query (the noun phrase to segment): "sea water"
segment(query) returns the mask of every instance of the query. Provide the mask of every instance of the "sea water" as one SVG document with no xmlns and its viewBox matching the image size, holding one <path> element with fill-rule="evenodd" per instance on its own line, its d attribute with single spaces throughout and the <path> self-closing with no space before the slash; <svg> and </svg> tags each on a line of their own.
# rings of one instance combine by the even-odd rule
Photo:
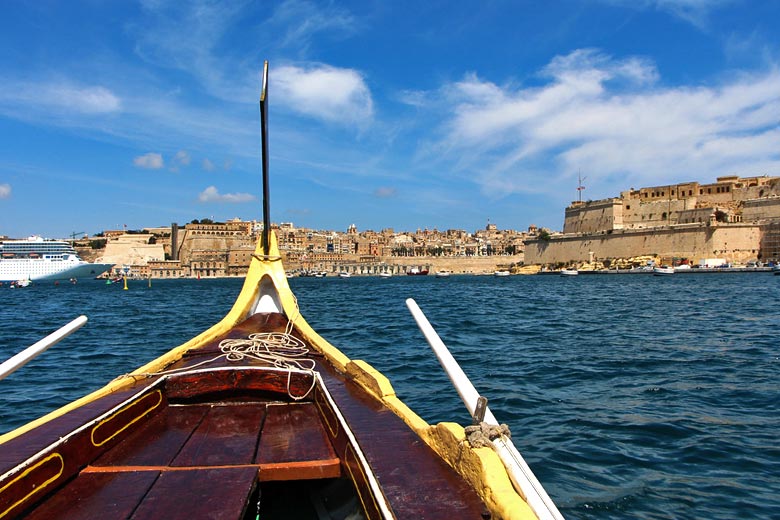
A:
<svg viewBox="0 0 780 520">
<path fill-rule="evenodd" d="M 468 425 L 470 418 L 405 306 L 405 299 L 414 297 L 499 420 L 509 425 L 515 444 L 567 519 L 780 518 L 780 320 L 777 309 L 780 279 L 768 273 L 657 276 L 631 275 L 496 277 L 486 276 L 290 279 L 303 315 L 319 333 L 350 357 L 365 360 L 388 376 L 400 398 L 428 422 L 453 421 Z M 204 280 L 133 281 L 111 285 L 91 280 L 70 284 L 39 283 L 23 289 L 0 288 L 0 358 L 6 359 L 81 314 L 89 318 L 87 325 L 0 383 L 0 432 L 8 431 L 98 388 L 208 328 L 229 310 L 242 285 L 239 279 Z"/>
</svg>

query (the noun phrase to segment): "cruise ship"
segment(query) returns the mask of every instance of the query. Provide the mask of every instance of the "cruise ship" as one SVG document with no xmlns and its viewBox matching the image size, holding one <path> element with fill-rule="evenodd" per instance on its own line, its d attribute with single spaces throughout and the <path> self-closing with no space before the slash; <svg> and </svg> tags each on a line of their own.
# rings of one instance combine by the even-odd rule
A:
<svg viewBox="0 0 780 520">
<path fill-rule="evenodd" d="M 95 277 L 110 269 L 112 264 L 97 264 L 84 261 L 78 256 L 72 245 L 65 241 L 47 240 L 37 236 L 33 236 L 23 240 L 7 240 L 0 242 L 0 282 L 24 280 L 55 280 L 85 277 Z"/>
</svg>

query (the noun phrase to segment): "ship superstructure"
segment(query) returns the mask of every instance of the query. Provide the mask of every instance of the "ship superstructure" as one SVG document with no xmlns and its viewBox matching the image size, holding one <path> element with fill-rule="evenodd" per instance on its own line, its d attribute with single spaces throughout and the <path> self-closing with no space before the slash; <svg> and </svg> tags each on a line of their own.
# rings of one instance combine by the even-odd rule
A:
<svg viewBox="0 0 780 520">
<path fill-rule="evenodd" d="M 0 281 L 37 280 L 53 280 L 86 277 L 95 277 L 111 268 L 111 264 L 97 264 L 86 262 L 79 257 L 72 245 L 65 241 L 47 240 L 37 236 L 33 236 L 23 240 L 8 240 L 0 242 Z"/>
</svg>

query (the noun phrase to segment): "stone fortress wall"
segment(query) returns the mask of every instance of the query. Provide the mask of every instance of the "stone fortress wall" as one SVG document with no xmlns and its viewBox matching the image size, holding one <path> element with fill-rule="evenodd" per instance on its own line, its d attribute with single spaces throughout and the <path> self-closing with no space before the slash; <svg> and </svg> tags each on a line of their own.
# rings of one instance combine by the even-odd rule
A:
<svg viewBox="0 0 780 520">
<path fill-rule="evenodd" d="M 709 258 L 722 258 L 732 263 L 741 263 L 753 260 L 779 260 L 780 254 L 780 177 L 750 177 L 726 176 L 711 184 L 693 182 L 623 191 L 619 197 L 587 202 L 575 202 L 566 209 L 563 234 L 553 235 L 547 240 L 537 239 L 526 240 L 525 263 L 530 264 L 549 264 L 587 262 L 593 257 L 600 259 L 617 259 L 648 255 L 671 259 L 684 258 L 693 263 Z"/>
</svg>

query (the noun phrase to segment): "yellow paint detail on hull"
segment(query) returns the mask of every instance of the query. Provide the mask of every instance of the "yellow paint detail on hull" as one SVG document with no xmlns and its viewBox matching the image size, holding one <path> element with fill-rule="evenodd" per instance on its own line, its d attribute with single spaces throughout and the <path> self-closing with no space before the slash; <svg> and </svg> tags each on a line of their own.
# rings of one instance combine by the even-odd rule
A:
<svg viewBox="0 0 780 520">
<path fill-rule="evenodd" d="M 56 459 L 59 464 L 58 469 L 47 479 L 39 484 L 33 485 L 33 489 L 26 495 L 11 505 L 0 514 L 0 518 L 4 517 L 15 508 L 29 499 L 33 495 L 44 491 L 48 485 L 58 479 L 62 474 L 64 470 L 64 458 L 58 453 L 52 453 L 52 454 L 40 460 L 35 464 L 31 466 L 0 489 L 0 496 L 6 490 L 30 474 L 50 461 Z"/>
<path fill-rule="evenodd" d="M 90 439 L 93 445 L 97 447 L 101 446 L 115 437 L 140 420 L 147 414 L 161 405 L 163 401 L 162 392 L 158 389 L 153 392 L 142 397 L 138 400 L 128 404 L 110 416 L 102 420 L 92 428 Z M 123 424 L 103 437 L 96 435 L 102 429 L 110 428 L 123 418 L 129 419 Z M 129 411 L 135 412 L 129 417 L 125 417 Z M 140 413 L 135 410 L 135 408 L 141 408 Z"/>
</svg>

